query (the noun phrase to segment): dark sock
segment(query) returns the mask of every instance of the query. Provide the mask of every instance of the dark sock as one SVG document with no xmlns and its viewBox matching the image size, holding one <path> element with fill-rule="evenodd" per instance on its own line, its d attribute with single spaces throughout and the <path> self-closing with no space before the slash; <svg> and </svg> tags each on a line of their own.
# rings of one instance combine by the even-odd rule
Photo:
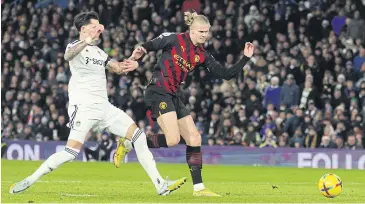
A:
<svg viewBox="0 0 365 204">
<path fill-rule="evenodd" d="M 166 138 L 164 134 L 154 134 L 156 135 L 151 135 L 147 137 L 147 144 L 149 148 L 154 148 L 167 147 L 165 148 L 169 147 L 167 145 Z"/>
<path fill-rule="evenodd" d="M 196 147 L 188 146 L 187 144 L 186 153 L 186 158 L 191 174 L 192 179 L 194 184 L 202 183 L 202 177 L 201 173 L 202 165 L 202 156 L 201 147 Z"/>
</svg>

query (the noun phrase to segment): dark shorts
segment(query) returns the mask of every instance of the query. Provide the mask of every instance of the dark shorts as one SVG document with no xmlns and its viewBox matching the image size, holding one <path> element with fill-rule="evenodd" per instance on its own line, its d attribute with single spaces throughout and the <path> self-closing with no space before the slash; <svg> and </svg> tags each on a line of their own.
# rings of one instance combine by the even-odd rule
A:
<svg viewBox="0 0 365 204">
<path fill-rule="evenodd" d="M 151 111 L 151 116 L 153 120 L 157 120 L 158 117 L 163 114 L 170 112 L 176 112 L 177 116 L 177 119 L 180 119 L 186 116 L 190 115 L 190 113 L 185 106 L 181 98 L 167 94 L 159 93 L 155 91 L 153 86 L 150 86 L 146 89 L 144 99 L 148 109 Z"/>
</svg>

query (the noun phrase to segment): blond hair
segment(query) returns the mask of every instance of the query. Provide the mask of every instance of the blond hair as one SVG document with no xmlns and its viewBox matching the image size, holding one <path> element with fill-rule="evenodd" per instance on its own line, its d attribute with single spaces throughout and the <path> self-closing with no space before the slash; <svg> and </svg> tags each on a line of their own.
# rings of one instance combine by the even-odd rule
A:
<svg viewBox="0 0 365 204">
<path fill-rule="evenodd" d="M 203 15 L 199 15 L 195 10 L 192 10 L 184 12 L 184 20 L 186 25 L 190 27 L 194 22 L 197 22 L 203 24 L 209 24 L 210 26 L 210 23 L 207 17 Z"/>
</svg>

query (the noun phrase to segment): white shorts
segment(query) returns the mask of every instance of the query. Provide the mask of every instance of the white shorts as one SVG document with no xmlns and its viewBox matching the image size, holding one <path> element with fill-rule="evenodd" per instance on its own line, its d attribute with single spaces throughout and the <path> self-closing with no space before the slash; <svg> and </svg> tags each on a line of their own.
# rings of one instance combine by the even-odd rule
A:
<svg viewBox="0 0 365 204">
<path fill-rule="evenodd" d="M 71 129 L 70 134 L 68 139 L 79 141 L 80 143 L 84 143 L 86 135 L 92 128 L 96 127 L 100 130 L 108 129 L 108 131 L 118 136 L 125 137 L 128 129 L 134 123 L 133 119 L 129 116 L 123 111 L 114 106 L 108 102 L 103 103 L 95 104 L 87 104 L 69 105 L 68 110 L 69 118 L 70 122 L 66 125 Z"/>
</svg>

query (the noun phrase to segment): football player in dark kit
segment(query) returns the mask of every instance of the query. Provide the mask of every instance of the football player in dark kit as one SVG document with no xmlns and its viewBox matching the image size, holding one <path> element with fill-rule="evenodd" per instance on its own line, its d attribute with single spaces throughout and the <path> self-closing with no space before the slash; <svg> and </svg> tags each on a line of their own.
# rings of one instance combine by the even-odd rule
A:
<svg viewBox="0 0 365 204">
<path fill-rule="evenodd" d="M 202 46 L 207 39 L 210 27 L 209 20 L 203 15 L 199 15 L 194 11 L 192 12 L 185 12 L 185 22 L 189 27 L 189 31 L 185 33 L 165 33 L 135 49 L 130 59 L 137 60 L 141 58 L 147 52 L 151 51 L 164 50 L 161 57 L 145 92 L 145 101 L 151 113 L 152 118 L 156 120 L 164 133 L 163 135 L 153 135 L 148 138 L 148 144 L 149 148 L 171 147 L 179 143 L 181 135 L 186 142 L 186 159 L 191 172 L 194 188 L 193 196 L 221 196 L 209 190 L 203 185 L 201 172 L 202 166 L 201 137 L 194 123 L 193 119 L 180 98 L 178 97 L 176 92 L 181 84 L 186 78 L 189 72 L 191 72 L 198 66 L 205 66 L 214 76 L 228 80 L 236 76 L 250 60 L 254 52 L 254 47 L 252 43 L 245 43 L 244 56 L 234 65 L 228 69 L 224 67 L 211 56 Z M 121 153 L 114 162 L 118 162 L 129 152 L 124 147 L 123 143 L 119 143 L 117 152 Z M 124 72 L 128 72 L 135 69 L 125 69 Z"/>
</svg>

